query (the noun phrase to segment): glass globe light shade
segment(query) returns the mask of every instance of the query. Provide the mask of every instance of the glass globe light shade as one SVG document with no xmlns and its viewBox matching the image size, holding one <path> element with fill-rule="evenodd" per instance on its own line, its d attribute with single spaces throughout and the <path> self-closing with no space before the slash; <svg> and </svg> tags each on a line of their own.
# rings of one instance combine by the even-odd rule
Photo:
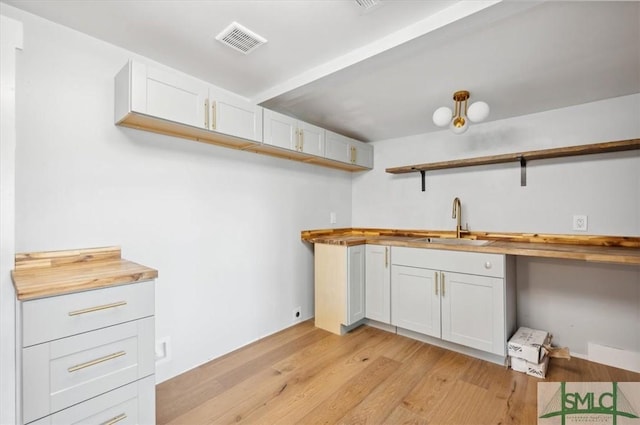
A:
<svg viewBox="0 0 640 425">
<path fill-rule="evenodd" d="M 451 109 L 444 106 L 437 109 L 433 114 L 432 118 L 435 125 L 439 127 L 443 127 L 447 126 L 450 122 L 453 114 Z"/>
<path fill-rule="evenodd" d="M 478 101 L 470 105 L 467 111 L 467 117 L 473 122 L 480 122 L 485 120 L 488 116 L 490 112 L 490 109 L 488 104 L 482 101 Z"/>
<path fill-rule="evenodd" d="M 455 134 L 461 134 L 465 133 L 468 129 L 469 125 L 468 124 L 468 120 L 462 117 L 457 117 L 451 121 L 451 123 L 449 127 L 451 131 Z"/>
</svg>

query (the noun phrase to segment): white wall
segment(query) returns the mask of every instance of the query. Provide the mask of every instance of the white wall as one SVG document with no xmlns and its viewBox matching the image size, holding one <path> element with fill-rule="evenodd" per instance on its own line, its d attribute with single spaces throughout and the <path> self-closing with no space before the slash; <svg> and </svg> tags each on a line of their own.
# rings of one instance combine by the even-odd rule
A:
<svg viewBox="0 0 640 425">
<path fill-rule="evenodd" d="M 14 323 L 15 315 L 15 294 L 10 274 L 13 268 L 15 253 L 15 170 L 16 124 L 15 91 L 16 81 L 15 70 L 17 49 L 22 49 L 23 31 L 21 23 L 0 15 L 0 96 L 1 100 L 0 117 L 0 348 L 0 424 L 16 423 L 16 406 L 15 329 Z"/>
<path fill-rule="evenodd" d="M 353 225 L 357 227 L 408 228 L 455 230 L 455 221 L 451 216 L 453 197 L 460 197 L 463 208 L 462 222 L 477 231 L 533 232 L 572 234 L 572 214 L 588 214 L 588 234 L 640 236 L 640 151 L 536 161 L 527 164 L 527 187 L 520 187 L 520 169 L 517 163 L 426 172 L 427 189 L 422 193 L 419 173 L 396 175 L 385 173 L 385 168 L 453 159 L 635 138 L 640 137 L 640 94 L 636 94 L 532 115 L 474 125 L 464 135 L 456 136 L 447 130 L 397 139 L 374 142 L 376 170 L 353 177 Z M 640 267 L 610 265 L 519 257 L 517 262 L 518 284 L 518 324 L 549 330 L 554 334 L 556 343 L 567 345 L 577 354 L 587 355 L 587 342 L 593 342 L 640 352 Z"/>
<path fill-rule="evenodd" d="M 329 211 L 337 212 L 337 227 L 351 226 L 351 174 L 339 171 L 114 126 L 113 121 L 113 76 L 134 54 L 2 4 L 2 13 L 24 22 L 25 51 L 18 56 L 16 188 L 16 252 L 121 245 L 124 258 L 159 269 L 156 296 L 156 337 L 171 337 L 172 360 L 158 365 L 157 374 L 159 382 L 271 333 L 293 324 L 293 309 L 301 305 L 304 319 L 313 316 L 313 250 L 300 240 L 300 230 L 329 227 Z"/>
</svg>

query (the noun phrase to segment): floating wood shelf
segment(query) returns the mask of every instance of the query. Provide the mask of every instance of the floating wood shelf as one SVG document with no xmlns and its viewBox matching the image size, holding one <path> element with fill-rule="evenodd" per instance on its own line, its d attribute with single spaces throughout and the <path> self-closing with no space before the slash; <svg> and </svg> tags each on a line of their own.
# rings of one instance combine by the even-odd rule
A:
<svg viewBox="0 0 640 425">
<path fill-rule="evenodd" d="M 526 175 L 525 173 L 527 161 L 535 160 L 595 154 L 632 150 L 636 150 L 640 149 L 640 139 L 625 140 L 584 145 L 548 149 L 505 154 L 463 159 L 420 164 L 400 167 L 387 168 L 385 172 L 393 174 L 402 174 L 414 172 L 420 172 L 423 180 L 423 192 L 424 190 L 424 177 L 425 171 L 495 164 L 511 162 L 520 162 L 522 170 L 521 177 L 521 185 L 526 185 Z"/>
</svg>

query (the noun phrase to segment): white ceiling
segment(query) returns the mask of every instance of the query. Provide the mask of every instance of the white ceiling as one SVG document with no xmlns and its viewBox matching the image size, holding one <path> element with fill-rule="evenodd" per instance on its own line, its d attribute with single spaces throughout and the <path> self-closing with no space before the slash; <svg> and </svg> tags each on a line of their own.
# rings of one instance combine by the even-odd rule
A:
<svg viewBox="0 0 640 425">
<path fill-rule="evenodd" d="M 465 89 L 471 91 L 471 100 L 484 100 L 492 106 L 489 121 L 640 92 L 640 1 L 585 1 L 558 2 L 522 1 L 432 1 L 386 0 L 370 11 L 361 10 L 354 0 L 206 1 L 144 0 L 129 1 L 101 0 L 3 0 L 3 2 L 127 49 L 257 101 L 270 108 L 366 141 L 434 131 L 430 115 L 439 105 L 451 106 L 453 91 Z M 234 20 L 269 40 L 247 56 L 219 44 L 214 37 Z"/>
</svg>

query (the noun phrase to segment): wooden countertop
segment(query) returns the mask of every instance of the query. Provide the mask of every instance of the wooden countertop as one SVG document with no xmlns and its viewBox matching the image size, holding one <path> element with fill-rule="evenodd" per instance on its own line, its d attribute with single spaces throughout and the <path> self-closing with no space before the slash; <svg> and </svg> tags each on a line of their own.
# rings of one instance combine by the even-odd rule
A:
<svg viewBox="0 0 640 425">
<path fill-rule="evenodd" d="M 154 279 L 158 276 L 157 270 L 121 258 L 121 251 L 119 247 L 103 247 L 86 249 L 15 254 L 15 268 L 12 272 L 12 277 L 18 300 L 26 300 L 87 290 Z"/>
<path fill-rule="evenodd" d="M 450 231 L 344 228 L 342 229 L 331 229 L 309 230 L 301 232 L 302 240 L 313 243 L 332 244 L 346 246 L 369 244 L 463 251 L 578 260 L 584 261 L 634 265 L 640 265 L 640 237 L 620 236 L 531 234 L 480 232 L 469 232 L 462 238 L 489 241 L 484 245 L 456 245 L 419 241 L 426 237 L 455 239 L 455 232 Z"/>
</svg>

